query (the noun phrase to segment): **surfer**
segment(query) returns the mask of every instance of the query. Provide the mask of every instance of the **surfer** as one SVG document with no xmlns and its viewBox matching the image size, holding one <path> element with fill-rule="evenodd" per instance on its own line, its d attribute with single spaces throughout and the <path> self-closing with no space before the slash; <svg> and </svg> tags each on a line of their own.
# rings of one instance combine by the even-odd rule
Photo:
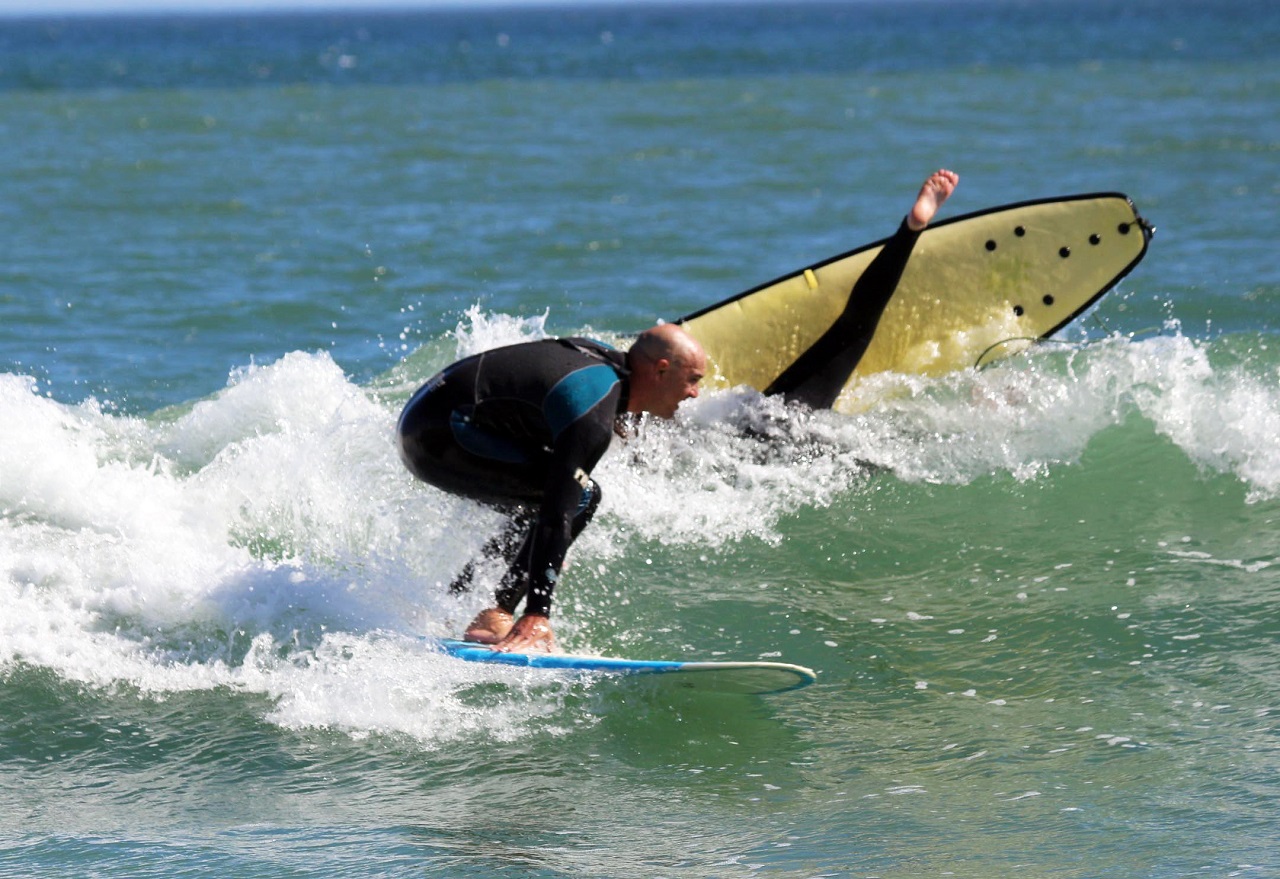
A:
<svg viewBox="0 0 1280 879">
<path fill-rule="evenodd" d="M 701 345 L 678 324 L 661 324 L 642 333 L 626 353 L 584 338 L 547 339 L 495 349 L 462 360 L 441 371 L 414 394 L 400 416 L 397 433 L 402 460 L 415 476 L 443 490 L 503 509 L 509 514 L 508 526 L 485 546 L 484 557 L 500 556 L 508 565 L 495 594 L 495 605 L 480 612 L 468 627 L 463 638 L 508 651 L 555 650 L 550 614 L 553 592 L 571 544 L 591 520 L 602 494 L 590 473 L 607 449 L 621 417 L 631 412 L 671 418 L 682 401 L 696 397 L 708 362 Z M 917 238 L 958 184 L 958 176 L 944 168 L 927 178 L 898 230 L 856 283 L 847 309 L 827 332 L 765 391 L 813 408 L 830 408 L 870 342 L 881 313 L 895 289 Z M 475 576 L 475 563 L 467 563 L 451 585 L 451 592 L 466 592 Z M 521 601 L 525 602 L 523 616 L 514 617 Z"/>
<path fill-rule="evenodd" d="M 640 334 L 626 353 L 585 338 L 546 339 L 499 348 L 468 357 L 442 370 L 414 394 L 399 417 L 397 434 L 402 460 L 415 476 L 439 488 L 503 509 L 511 516 L 507 528 L 485 548 L 485 555 L 500 555 L 509 565 L 496 591 L 495 605 L 481 612 L 469 626 L 463 638 L 509 651 L 555 650 L 550 617 L 552 595 L 570 545 L 590 521 L 601 499 L 601 489 L 589 475 L 608 447 L 620 419 L 630 412 L 672 418 L 680 402 L 697 396 L 707 359 L 700 344 L 676 324 L 660 324 Z M 454 593 L 468 590 L 475 568 L 468 563 L 450 587 Z M 517 620 L 514 613 L 523 599 L 525 612 Z"/>
</svg>

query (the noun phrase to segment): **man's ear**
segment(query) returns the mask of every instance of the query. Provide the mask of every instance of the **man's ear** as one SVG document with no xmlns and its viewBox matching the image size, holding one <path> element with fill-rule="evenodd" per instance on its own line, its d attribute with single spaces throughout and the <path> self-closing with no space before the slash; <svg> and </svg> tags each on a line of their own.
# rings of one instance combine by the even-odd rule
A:
<svg viewBox="0 0 1280 879">
<path fill-rule="evenodd" d="M 655 364 L 655 370 L 660 375 L 666 371 L 670 366 L 670 361 L 666 358 L 659 358 Z"/>
</svg>

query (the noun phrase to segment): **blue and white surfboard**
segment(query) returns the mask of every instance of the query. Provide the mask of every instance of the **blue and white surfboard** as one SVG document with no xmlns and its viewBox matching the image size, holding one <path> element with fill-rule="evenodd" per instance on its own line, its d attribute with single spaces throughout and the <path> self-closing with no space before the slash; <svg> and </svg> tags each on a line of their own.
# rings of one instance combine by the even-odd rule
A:
<svg viewBox="0 0 1280 879">
<path fill-rule="evenodd" d="M 430 641 L 449 656 L 465 661 L 508 665 L 532 668 L 622 676 L 659 675 L 679 686 L 708 691 L 747 694 L 763 694 L 783 692 L 805 687 L 816 680 L 816 672 L 804 667 L 786 663 L 762 661 L 697 661 L 643 660 L 556 653 L 504 653 L 476 643 L 444 639 Z"/>
</svg>

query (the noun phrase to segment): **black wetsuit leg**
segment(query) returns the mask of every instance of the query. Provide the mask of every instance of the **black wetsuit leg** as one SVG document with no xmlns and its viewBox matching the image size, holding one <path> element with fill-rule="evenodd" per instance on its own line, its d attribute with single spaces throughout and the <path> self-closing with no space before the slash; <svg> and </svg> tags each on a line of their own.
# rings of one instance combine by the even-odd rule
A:
<svg viewBox="0 0 1280 879">
<path fill-rule="evenodd" d="M 794 401 L 815 409 L 831 408 L 870 344 L 884 309 L 895 291 L 920 232 L 911 230 L 904 219 L 898 230 L 886 243 L 855 284 L 844 311 L 827 331 L 765 390 L 766 395 L 782 395 L 789 402 Z"/>
<path fill-rule="evenodd" d="M 495 593 L 496 602 L 499 607 L 513 614 L 528 592 L 531 561 L 540 529 L 537 517 L 533 515 L 532 521 L 528 523 L 523 541 L 512 556 L 504 556 L 508 563 L 508 568 Z M 588 486 L 583 490 L 582 499 L 571 521 L 571 544 L 591 521 L 599 504 L 602 494 L 600 487 L 594 480 L 588 480 Z"/>
<path fill-rule="evenodd" d="M 501 558 L 510 569 L 527 538 L 529 531 L 536 516 L 534 512 L 524 507 L 514 507 L 511 512 L 501 531 L 488 540 L 481 550 L 480 557 L 486 559 Z M 462 569 L 450 584 L 449 590 L 452 594 L 459 595 L 469 591 L 473 583 L 476 573 L 477 561 L 473 559 L 466 562 Z"/>
</svg>

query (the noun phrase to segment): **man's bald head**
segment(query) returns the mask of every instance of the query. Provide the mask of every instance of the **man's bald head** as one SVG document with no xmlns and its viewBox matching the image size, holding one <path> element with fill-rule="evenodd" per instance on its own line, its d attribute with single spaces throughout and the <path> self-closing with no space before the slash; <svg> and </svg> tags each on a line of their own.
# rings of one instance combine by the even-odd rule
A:
<svg viewBox="0 0 1280 879">
<path fill-rule="evenodd" d="M 641 333 L 628 351 L 628 362 L 631 372 L 631 386 L 628 410 L 632 412 L 647 412 L 666 418 L 672 417 L 681 401 L 698 396 L 698 385 L 706 371 L 706 356 L 701 345 L 679 325 L 663 323 L 655 326 Z"/>
</svg>

